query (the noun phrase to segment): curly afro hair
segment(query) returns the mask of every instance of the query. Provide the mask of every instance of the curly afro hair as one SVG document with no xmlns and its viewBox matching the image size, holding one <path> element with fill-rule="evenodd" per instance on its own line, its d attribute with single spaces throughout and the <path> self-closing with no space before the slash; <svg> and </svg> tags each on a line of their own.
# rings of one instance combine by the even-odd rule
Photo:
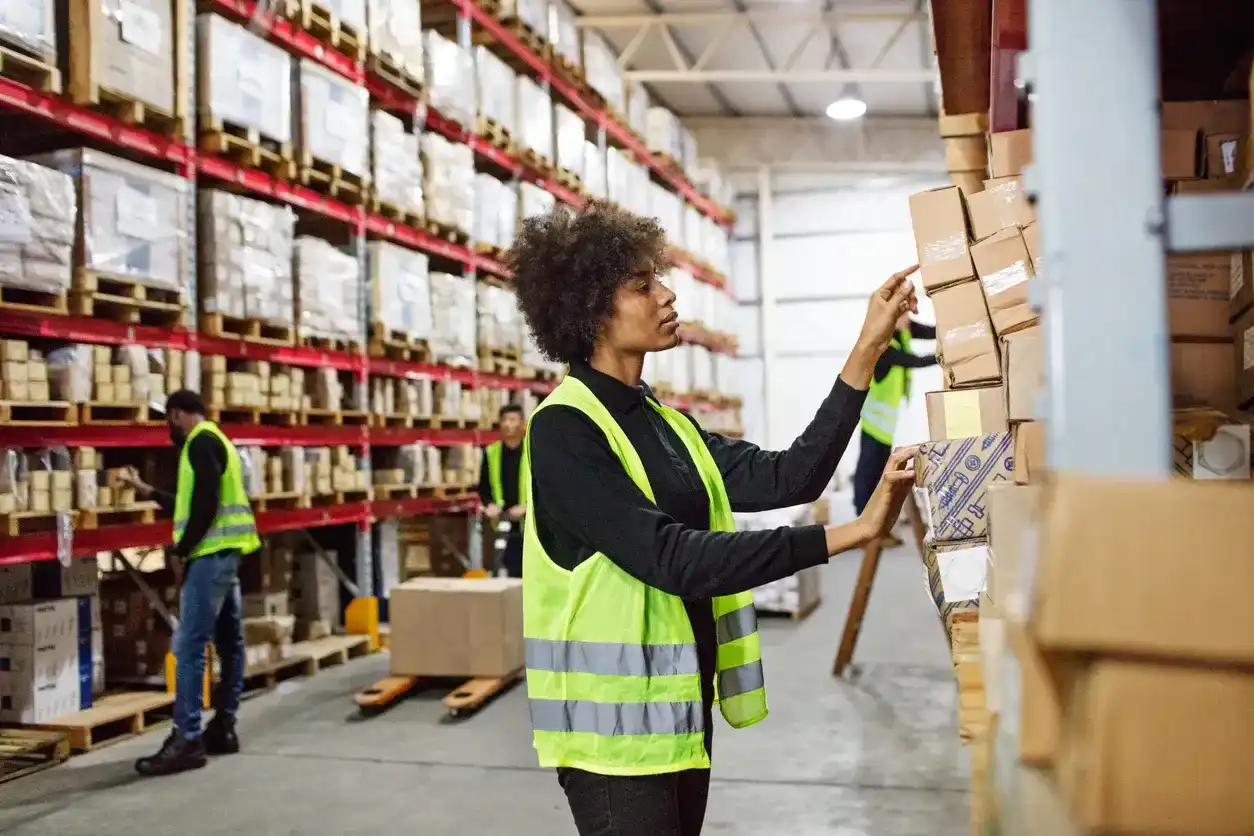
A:
<svg viewBox="0 0 1254 836">
<path fill-rule="evenodd" d="M 642 217 L 607 202 L 591 199 L 579 213 L 560 205 L 544 215 L 525 218 L 508 257 L 514 272 L 518 303 L 541 353 L 551 361 L 567 364 L 589 360 L 599 330 L 612 313 L 614 293 L 646 257 L 660 267 L 666 245 L 665 232 L 655 220 Z"/>
</svg>

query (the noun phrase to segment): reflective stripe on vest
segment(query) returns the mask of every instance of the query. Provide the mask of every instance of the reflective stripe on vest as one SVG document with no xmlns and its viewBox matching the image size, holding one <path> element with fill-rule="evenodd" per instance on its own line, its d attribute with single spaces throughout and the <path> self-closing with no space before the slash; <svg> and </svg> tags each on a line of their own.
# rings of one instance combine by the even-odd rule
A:
<svg viewBox="0 0 1254 836">
<path fill-rule="evenodd" d="M 557 700 L 533 699 L 529 701 L 533 731 L 568 733 L 586 733 L 603 736 L 704 734 L 704 719 L 701 701 L 608 703 L 583 700 Z"/>
<path fill-rule="evenodd" d="M 527 637 L 524 641 L 525 664 L 528 669 L 568 673 L 581 673 L 626 676 L 662 676 L 699 673 L 697 650 L 695 643 L 665 645 L 658 644 L 642 645 L 602 642 L 556 641 Z"/>
</svg>

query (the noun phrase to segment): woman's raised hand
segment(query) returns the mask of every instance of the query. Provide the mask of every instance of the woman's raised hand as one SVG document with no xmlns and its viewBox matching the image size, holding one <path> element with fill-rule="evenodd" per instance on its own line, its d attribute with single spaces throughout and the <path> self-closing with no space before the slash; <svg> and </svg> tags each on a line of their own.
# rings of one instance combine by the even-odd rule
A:
<svg viewBox="0 0 1254 836">
<path fill-rule="evenodd" d="M 895 274 L 870 297 L 867 311 L 857 344 L 873 357 L 877 359 L 889 345 L 897 329 L 897 324 L 903 313 L 917 313 L 918 305 L 914 287 L 909 277 L 919 269 L 917 264 Z"/>
</svg>

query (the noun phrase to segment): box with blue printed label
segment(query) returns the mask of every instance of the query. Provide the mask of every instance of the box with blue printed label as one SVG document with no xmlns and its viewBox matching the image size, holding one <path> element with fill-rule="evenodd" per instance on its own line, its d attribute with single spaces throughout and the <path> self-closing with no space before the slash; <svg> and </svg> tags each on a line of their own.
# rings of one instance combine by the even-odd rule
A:
<svg viewBox="0 0 1254 836">
<path fill-rule="evenodd" d="M 1014 471 L 1014 458 L 1011 433 L 1000 432 L 966 438 L 929 442 L 921 445 L 916 462 L 916 482 L 921 491 L 924 502 L 924 516 L 929 528 L 929 539 L 939 543 L 987 537 L 987 487 L 992 484 L 1012 480 Z"/>
</svg>

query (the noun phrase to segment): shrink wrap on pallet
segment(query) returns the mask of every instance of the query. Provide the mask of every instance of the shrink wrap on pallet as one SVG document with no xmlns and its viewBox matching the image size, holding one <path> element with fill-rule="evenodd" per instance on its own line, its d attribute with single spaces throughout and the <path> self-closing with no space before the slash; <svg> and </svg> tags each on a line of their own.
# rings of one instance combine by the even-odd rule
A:
<svg viewBox="0 0 1254 836">
<path fill-rule="evenodd" d="M 499 352 L 521 352 L 523 348 L 523 335 L 524 327 L 514 291 L 492 285 L 478 284 L 477 291 L 478 344 L 481 348 Z"/>
<path fill-rule="evenodd" d="M 660 185 L 650 182 L 648 186 L 648 215 L 657 219 L 673 243 L 682 237 L 682 215 L 683 201 L 680 196 Z"/>
<path fill-rule="evenodd" d="M 452 227 L 468 234 L 474 225 L 474 153 L 468 145 L 452 142 L 437 134 L 428 132 L 423 135 L 421 141 L 424 176 L 424 200 L 427 219 Z"/>
<path fill-rule="evenodd" d="M 446 117 L 466 127 L 473 126 L 475 111 L 475 63 L 471 53 L 455 42 L 447 39 L 433 31 L 425 31 L 424 36 L 426 43 L 426 80 L 430 105 Z"/>
<path fill-rule="evenodd" d="M 556 200 L 551 193 L 529 182 L 519 181 L 518 186 L 518 215 L 519 221 L 526 218 L 546 214 L 554 207 Z"/>
<path fill-rule="evenodd" d="M 366 0 L 318 0 L 318 4 L 330 12 L 332 16 L 361 36 L 367 31 L 367 21 Z"/>
<path fill-rule="evenodd" d="M 603 199 L 607 197 L 608 186 L 606 164 L 606 154 L 597 143 L 590 141 L 584 141 L 584 172 L 583 181 L 586 191 L 593 197 Z"/>
<path fill-rule="evenodd" d="M 339 250 L 324 240 L 307 236 L 299 236 L 295 243 L 297 329 L 301 337 L 363 342 L 361 322 L 359 314 L 361 278 L 357 259 Z"/>
<path fill-rule="evenodd" d="M 186 48 L 175 25 L 175 7 L 180 0 L 83 0 L 69 6 L 68 23 L 71 47 L 75 60 L 91 55 L 90 84 L 175 115 L 178 96 L 178 66 L 184 62 L 180 52 Z"/>
<path fill-rule="evenodd" d="M 684 150 L 682 132 L 682 127 L 677 116 L 665 107 L 650 107 L 647 111 L 647 129 L 644 135 L 648 149 L 654 153 L 668 156 L 672 162 L 682 164 Z"/>
<path fill-rule="evenodd" d="M 511 137 L 517 137 L 517 74 L 500 58 L 483 45 L 474 48 L 477 112 L 480 117 L 492 120 L 509 132 Z"/>
<path fill-rule="evenodd" d="M 386 112 L 374 110 L 370 115 L 372 134 L 371 152 L 372 160 L 372 177 L 377 200 L 420 217 L 424 212 L 422 167 L 419 135 L 407 130 L 400 119 Z"/>
<path fill-rule="evenodd" d="M 303 157 L 302 163 L 308 165 L 310 158 L 338 167 L 369 182 L 369 146 L 368 137 L 369 95 L 365 87 L 354 84 L 338 74 L 310 60 L 301 60 L 298 65 L 299 76 L 298 93 L 299 106 L 298 123 L 298 144 Z"/>
<path fill-rule="evenodd" d="M 188 288 L 186 250 L 189 225 L 187 198 L 190 184 L 183 178 L 89 149 L 71 149 L 32 157 L 31 160 L 70 174 L 74 181 L 80 207 L 78 221 L 82 244 L 82 266 L 90 270 L 120 275 L 133 282 L 150 287 L 186 293 Z"/>
<path fill-rule="evenodd" d="M 0 5 L 0 42 L 7 43 L 40 56 L 48 64 L 55 65 L 57 53 L 54 0 L 8 0 Z"/>
<path fill-rule="evenodd" d="M 517 114 L 516 121 L 519 131 L 517 140 L 524 148 L 529 149 L 542 158 L 550 162 L 554 160 L 553 109 L 549 94 L 528 77 L 519 75 L 517 79 Z"/>
<path fill-rule="evenodd" d="M 432 315 L 428 257 L 424 254 L 387 242 L 373 241 L 369 245 L 369 261 L 371 282 L 373 319 L 389 331 L 401 332 L 415 339 L 429 339 L 432 332 Z"/>
<path fill-rule="evenodd" d="M 507 20 L 515 19 L 522 23 L 534 34 L 544 41 L 549 41 L 549 10 L 547 0 L 503 0 L 499 14 L 502 19 Z"/>
<path fill-rule="evenodd" d="M 475 283 L 470 279 L 441 272 L 431 272 L 430 279 L 432 308 L 441 312 L 434 322 L 430 348 L 437 362 L 466 365 L 475 363 L 477 356 L 476 330 L 477 322 Z"/>
<path fill-rule="evenodd" d="M 579 32 L 574 11 L 564 0 L 550 0 L 548 5 L 549 21 L 549 41 L 558 55 L 579 72 L 582 68 L 582 63 L 580 55 Z"/>
<path fill-rule="evenodd" d="M 0 285 L 43 293 L 64 294 L 71 284 L 77 203 L 74 181 L 65 173 L 33 163 L 0 156 Z"/>
<path fill-rule="evenodd" d="M 694 207 L 685 201 L 683 207 L 681 238 L 675 242 L 679 246 L 694 254 L 704 257 L 704 221 L 706 217 Z"/>
<path fill-rule="evenodd" d="M 651 180 L 648 170 L 644 167 L 628 160 L 625 164 L 626 195 L 625 206 L 636 214 L 651 217 L 649 199 Z"/>
<path fill-rule="evenodd" d="M 413 81 L 423 84 L 425 77 L 425 61 L 419 0 L 369 0 L 368 6 L 369 24 L 369 49 L 372 54 L 380 56 Z"/>
<path fill-rule="evenodd" d="M 476 173 L 475 180 L 474 214 L 475 218 L 472 236 L 476 242 L 486 243 L 505 249 L 511 245 L 515 230 L 517 208 L 516 204 L 517 198 L 513 187 L 485 173 Z"/>
<path fill-rule="evenodd" d="M 286 51 L 245 28 L 214 14 L 206 13 L 197 18 L 198 42 L 198 102 L 202 130 L 218 130 L 224 122 L 257 131 L 262 138 L 281 143 L 290 143 L 292 138 L 292 59 Z"/>
<path fill-rule="evenodd" d="M 588 83 L 615 110 L 620 114 L 625 112 L 625 95 L 622 73 L 616 56 L 602 36 L 585 28 L 582 33 L 583 40 L 582 53 L 585 76 Z"/>
<path fill-rule="evenodd" d="M 198 290 L 203 313 L 258 319 L 275 326 L 291 328 L 294 324 L 294 291 L 293 268 L 295 215 L 289 207 L 262 202 L 219 190 L 203 189 L 198 192 L 199 225 L 198 260 Z"/>
<path fill-rule="evenodd" d="M 630 203 L 629 178 L 629 165 L 628 158 L 618 148 L 606 147 L 606 198 L 622 206 L 629 208 Z"/>
<path fill-rule="evenodd" d="M 649 121 L 648 114 L 651 107 L 651 102 L 647 91 L 642 82 L 632 81 L 626 84 L 626 114 L 628 126 L 642 137 L 646 137 L 649 129 Z"/>
<path fill-rule="evenodd" d="M 554 163 L 582 180 L 585 168 L 584 157 L 584 145 L 586 141 L 585 123 L 581 117 L 562 104 L 556 103 L 553 107 L 554 114 L 555 152 Z"/>
</svg>

